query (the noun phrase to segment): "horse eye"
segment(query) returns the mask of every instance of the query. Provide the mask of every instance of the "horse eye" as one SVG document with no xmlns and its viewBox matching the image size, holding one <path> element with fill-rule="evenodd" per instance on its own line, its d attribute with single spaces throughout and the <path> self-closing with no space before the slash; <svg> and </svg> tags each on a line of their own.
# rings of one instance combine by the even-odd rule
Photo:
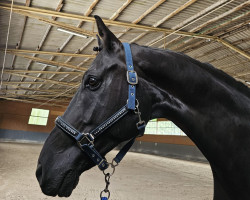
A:
<svg viewBox="0 0 250 200">
<path fill-rule="evenodd" d="M 91 90 L 95 90 L 98 89 L 101 83 L 97 78 L 93 77 L 89 77 L 85 85 L 87 85 L 85 86 Z"/>
<path fill-rule="evenodd" d="M 98 82 L 96 78 L 92 77 L 90 77 L 89 80 L 89 85 L 91 86 L 95 86 Z"/>
</svg>

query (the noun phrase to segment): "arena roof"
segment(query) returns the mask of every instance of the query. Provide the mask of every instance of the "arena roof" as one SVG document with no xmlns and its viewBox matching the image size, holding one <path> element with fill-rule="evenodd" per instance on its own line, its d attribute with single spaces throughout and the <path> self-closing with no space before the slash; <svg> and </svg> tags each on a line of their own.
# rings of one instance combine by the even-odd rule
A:
<svg viewBox="0 0 250 200">
<path fill-rule="evenodd" d="M 121 41 L 160 48 L 165 48 L 184 53 L 203 62 L 208 62 L 249 86 L 250 82 L 250 36 L 250 22 L 249 18 L 250 10 L 250 1 L 242 0 L 159 0 L 76 0 L 15 0 L 11 10 L 11 0 L 0 2 L 0 55 L 1 67 L 5 60 L 5 65 L 1 81 L 2 85 L 0 98 L 10 100 L 28 102 L 36 104 L 45 104 L 60 106 L 67 105 L 80 83 L 83 74 L 95 57 L 93 49 L 97 44 L 95 35 L 97 31 L 93 15 L 99 15 Z M 5 57 L 5 51 L 7 36 L 9 34 L 7 53 Z M 65 32 L 65 30 L 76 33 L 73 35 Z M 11 22 L 10 13 L 12 9 Z M 8 33 L 9 21 L 10 28 Z"/>
</svg>

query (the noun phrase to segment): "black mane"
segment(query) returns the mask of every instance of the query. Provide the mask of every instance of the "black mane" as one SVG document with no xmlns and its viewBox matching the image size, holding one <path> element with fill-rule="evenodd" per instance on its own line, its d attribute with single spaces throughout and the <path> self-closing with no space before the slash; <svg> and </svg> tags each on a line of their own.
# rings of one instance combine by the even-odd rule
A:
<svg viewBox="0 0 250 200">
<path fill-rule="evenodd" d="M 186 58 L 187 60 L 196 65 L 200 67 L 204 70 L 205 70 L 209 73 L 214 77 L 215 77 L 221 82 L 223 82 L 239 91 L 243 93 L 250 98 L 250 89 L 245 85 L 241 82 L 236 80 L 223 71 L 215 67 L 209 63 L 204 63 L 189 56 L 181 52 L 178 52 L 172 51 L 168 49 L 159 49 L 151 47 L 145 46 L 141 46 L 142 47 L 151 49 L 158 52 L 165 53 L 176 54 Z M 136 44 L 134 44 L 139 46 L 141 45 Z"/>
</svg>

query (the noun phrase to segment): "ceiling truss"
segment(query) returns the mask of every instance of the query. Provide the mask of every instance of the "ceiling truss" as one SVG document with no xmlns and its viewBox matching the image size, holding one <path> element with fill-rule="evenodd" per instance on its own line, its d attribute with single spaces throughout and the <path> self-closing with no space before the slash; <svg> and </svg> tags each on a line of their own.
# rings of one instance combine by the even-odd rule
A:
<svg viewBox="0 0 250 200">
<path fill-rule="evenodd" d="M 84 15 L 60 12 L 64 5 L 64 0 L 60 0 L 55 10 L 51 10 L 31 7 L 30 0 L 26 0 L 26 5 L 13 5 L 13 12 L 24 16 L 24 22 L 19 41 L 14 49 L 8 49 L 7 53 L 13 55 L 11 65 L 3 72 L 10 75 L 7 80 L 3 81 L 3 85 L 14 87 L 8 91 L 1 91 L 4 95 L 0 94 L 3 99 L 33 103 L 37 100 L 41 100 L 39 103 L 47 104 L 47 97 L 56 97 L 53 99 L 55 106 L 60 106 L 58 97 L 72 97 L 72 93 L 80 83 L 75 80 L 83 75 L 87 68 L 83 66 L 88 61 L 95 58 L 95 54 L 81 54 L 95 39 L 96 32 L 94 30 L 86 30 L 82 27 L 85 21 L 95 24 L 95 20 L 91 14 L 100 1 L 94 0 L 87 10 L 83 13 Z M 194 4 L 198 0 L 190 0 L 151 26 L 138 24 L 147 16 L 163 4 L 165 0 L 158 1 L 144 12 L 136 19 L 130 23 L 117 20 L 120 15 L 134 0 L 127 0 L 120 8 L 113 13 L 109 19 L 105 19 L 103 22 L 110 26 L 124 27 L 124 31 L 117 33 L 117 38 L 121 37 L 132 29 L 138 30 L 139 35 L 129 42 L 134 42 L 146 37 L 149 32 L 158 32 L 162 34 L 161 38 L 172 34 L 179 36 L 170 41 L 163 40 L 160 44 L 159 48 L 165 48 L 171 46 L 176 50 L 187 51 L 191 51 L 204 45 L 208 41 L 217 42 L 223 45 L 217 49 L 229 48 L 233 55 L 241 54 L 246 60 L 250 60 L 249 50 L 239 48 L 239 45 L 246 40 L 230 43 L 225 36 L 226 32 L 214 34 L 212 33 L 220 28 L 249 15 L 250 11 L 246 11 L 244 15 L 238 16 L 231 20 L 223 23 L 211 29 L 204 31 L 203 29 L 207 27 L 226 16 L 238 11 L 250 5 L 250 1 L 247 1 L 228 11 L 198 26 L 187 32 L 181 30 L 189 23 L 188 20 L 192 22 L 191 18 L 176 26 L 177 28 L 170 29 L 161 27 L 161 25 Z M 63 46 L 56 52 L 40 50 L 48 36 L 50 31 L 53 26 L 71 31 L 77 33 L 93 37 L 85 46 L 73 53 L 62 52 L 63 49 L 74 36 L 70 36 L 65 42 Z M 22 40 L 28 18 L 32 18 L 41 21 L 49 26 L 40 44 L 36 50 L 26 50 L 22 48 Z M 20 69 L 14 69 L 15 63 L 18 56 L 29 60 L 26 70 Z M 57 21 L 57 18 L 62 18 L 81 21 L 76 27 L 69 24 Z M 30 66 L 33 61 L 45 65 L 41 71 L 35 70 L 30 70 Z M 227 33 L 234 31 L 244 26 L 248 26 L 249 22 L 245 22 L 240 25 L 239 24 L 227 31 Z M 70 61 L 74 58 L 84 58 L 85 60 L 77 65 L 73 65 Z M 11 5 L 6 3 L 0 3 L 0 9 L 10 10 Z M 230 74 L 236 77 L 247 76 L 250 72 L 242 72 L 237 74 Z M 69 57 L 65 62 L 55 61 L 54 58 L 59 57 Z M 10 81 L 11 76 L 21 77 L 21 81 Z M 197 20 L 205 14 L 201 12 L 192 17 Z M 49 59 L 39 58 L 38 55 L 48 55 L 53 56 Z M 70 75 L 76 76 L 68 82 L 62 81 Z M 48 71 L 46 67 L 51 66 L 56 67 L 56 71 Z M 55 75 L 64 75 L 60 80 L 55 80 Z M 72 90 L 68 89 L 69 94 L 64 92 L 64 88 L 72 87 Z M 43 74 L 52 75 L 48 78 L 41 78 Z M 41 89 L 42 85 L 49 85 L 48 89 Z M 215 10 L 218 5 L 214 4 L 210 11 Z M 56 90 L 51 88 L 55 85 L 61 86 Z M 30 79 L 34 81 L 24 81 L 24 78 Z M 155 40 L 147 43 L 150 44 L 158 40 Z M 38 74 L 36 77 L 29 74 Z M 209 54 L 215 53 L 210 50 Z M 205 56 L 201 54 L 198 58 Z M 63 69 L 71 71 L 60 71 Z M 24 88 L 24 84 L 29 86 Z M 67 98 L 63 102 L 67 103 Z M 228 0 L 224 3 L 230 3 Z M 31 56 L 26 54 L 33 54 Z"/>
</svg>

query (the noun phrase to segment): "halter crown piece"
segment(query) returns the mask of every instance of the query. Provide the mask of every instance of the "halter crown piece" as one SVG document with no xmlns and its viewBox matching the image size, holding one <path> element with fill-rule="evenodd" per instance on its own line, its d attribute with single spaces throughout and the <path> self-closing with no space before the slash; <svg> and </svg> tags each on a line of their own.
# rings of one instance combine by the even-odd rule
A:
<svg viewBox="0 0 250 200">
<path fill-rule="evenodd" d="M 102 200 L 107 200 L 110 195 L 108 188 L 110 176 L 114 173 L 115 168 L 121 161 L 126 154 L 134 143 L 137 136 L 141 136 L 144 134 L 146 124 L 141 119 L 141 114 L 139 110 L 139 102 L 136 98 L 136 86 L 138 83 L 138 78 L 137 74 L 134 70 L 132 55 L 130 45 L 127 43 L 123 43 L 123 45 L 125 52 L 127 71 L 127 81 L 129 85 L 128 92 L 128 99 L 126 104 L 109 118 L 102 123 L 94 129 L 89 133 L 82 133 L 76 129 L 71 125 L 59 116 L 55 122 L 57 127 L 75 139 L 78 145 L 84 153 L 86 153 L 90 158 L 98 167 L 105 175 L 106 188 L 102 191 L 100 195 Z M 119 152 L 115 157 L 112 162 L 113 163 L 108 163 L 106 159 L 101 156 L 99 152 L 95 149 L 94 144 L 94 140 L 101 134 L 118 121 L 129 113 L 133 113 L 138 115 L 139 121 L 136 125 L 138 130 L 138 135 L 130 140 L 128 142 Z M 110 166 L 110 164 L 113 169 L 112 174 L 103 172 Z M 103 197 L 102 193 L 106 193 L 107 197 Z"/>
</svg>

